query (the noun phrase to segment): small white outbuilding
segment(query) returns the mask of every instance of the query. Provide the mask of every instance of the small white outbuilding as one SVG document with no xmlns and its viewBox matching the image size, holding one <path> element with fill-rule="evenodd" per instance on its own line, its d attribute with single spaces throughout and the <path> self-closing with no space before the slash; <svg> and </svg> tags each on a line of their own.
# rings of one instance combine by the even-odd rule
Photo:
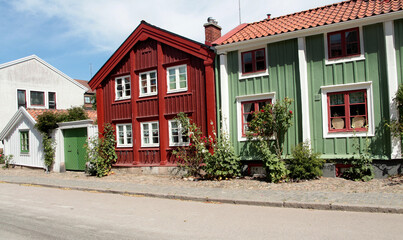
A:
<svg viewBox="0 0 403 240">
<path fill-rule="evenodd" d="M 42 135 L 35 127 L 37 117 L 44 112 L 49 111 L 54 111 L 61 112 L 66 110 L 32 109 L 27 109 L 20 107 L 0 134 L 0 140 L 4 145 L 4 155 L 13 155 L 12 164 L 16 165 L 46 169 L 44 162 L 44 154 L 42 142 Z M 58 128 L 51 134 L 55 140 L 56 148 L 55 159 L 52 170 L 56 172 L 62 172 L 67 170 L 85 170 L 81 168 L 76 168 L 76 162 L 83 161 L 83 151 L 82 153 L 83 144 L 71 144 L 76 139 L 86 142 L 87 139 L 99 136 L 97 126 L 93 124 L 96 119 L 96 111 L 92 110 L 86 110 L 90 119 L 63 123 L 60 123 Z"/>
</svg>

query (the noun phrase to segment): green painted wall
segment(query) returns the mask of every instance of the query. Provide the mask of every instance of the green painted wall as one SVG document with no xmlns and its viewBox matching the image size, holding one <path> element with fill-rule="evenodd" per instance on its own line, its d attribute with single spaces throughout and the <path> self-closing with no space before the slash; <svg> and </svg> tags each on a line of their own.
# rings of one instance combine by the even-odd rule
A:
<svg viewBox="0 0 403 240">
<path fill-rule="evenodd" d="M 267 50 L 267 57 L 269 68 L 269 76 L 239 79 L 238 52 L 236 51 L 227 54 L 229 82 L 230 116 L 230 137 L 235 149 L 236 153 L 240 155 L 243 160 L 257 159 L 253 154 L 257 152 L 252 149 L 248 142 L 238 142 L 238 131 L 240 131 L 237 126 L 237 114 L 236 97 L 241 96 L 265 93 L 276 92 L 276 99 L 280 99 L 287 97 L 294 99 L 291 109 L 294 113 L 293 124 L 287 136 L 285 146 L 285 153 L 290 154 L 292 145 L 293 147 L 302 140 L 302 132 L 301 127 L 302 125 L 300 100 L 300 93 L 298 61 L 298 54 L 297 39 L 290 40 L 277 43 L 269 44 Z"/>
<path fill-rule="evenodd" d="M 403 19 L 398 20 L 394 21 L 395 44 L 396 52 L 398 76 L 399 85 L 403 83 L 403 70 L 402 72 L 403 66 Z"/>
<path fill-rule="evenodd" d="M 374 109 L 375 133 L 375 137 L 370 138 L 371 144 L 370 144 L 374 157 L 378 159 L 385 159 L 390 157 L 390 135 L 384 126 L 384 119 L 388 119 L 389 114 L 388 99 L 388 92 L 384 36 L 382 24 L 363 26 L 363 31 L 365 60 L 356 61 L 344 63 L 325 65 L 324 38 L 323 34 L 307 37 L 306 42 L 308 70 L 309 96 L 314 96 L 309 99 L 310 115 L 310 120 L 312 145 L 314 150 L 323 153 L 322 157 L 329 159 L 350 158 L 356 151 L 353 144 L 360 144 L 362 152 L 364 144 L 365 138 L 334 138 L 324 139 L 322 128 L 322 110 L 320 97 L 318 96 L 321 92 L 320 87 L 330 85 L 363 82 L 372 81 Z"/>
</svg>

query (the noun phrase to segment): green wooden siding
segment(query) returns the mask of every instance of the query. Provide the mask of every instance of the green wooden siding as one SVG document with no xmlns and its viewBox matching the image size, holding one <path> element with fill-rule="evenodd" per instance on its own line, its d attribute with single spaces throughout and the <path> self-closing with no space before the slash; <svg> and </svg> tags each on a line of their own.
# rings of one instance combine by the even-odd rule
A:
<svg viewBox="0 0 403 240">
<path fill-rule="evenodd" d="M 323 153 L 322 157 L 329 159 L 350 158 L 356 151 L 352 144 L 360 144 L 362 152 L 364 144 L 365 138 L 323 138 L 322 113 L 322 108 L 320 96 L 321 92 L 320 86 L 365 82 L 372 81 L 374 110 L 375 137 L 371 137 L 371 148 L 375 158 L 382 159 L 389 158 L 390 154 L 390 135 L 384 126 L 384 120 L 389 118 L 387 78 L 383 24 L 373 24 L 375 25 L 364 26 L 363 29 L 365 60 L 325 65 L 325 59 L 324 34 L 307 37 L 306 41 L 309 93 L 310 120 L 312 145 L 314 150 Z"/>
<path fill-rule="evenodd" d="M 249 142 L 238 142 L 238 131 L 242 131 L 237 126 L 237 112 L 236 97 L 273 92 L 276 92 L 276 99 L 282 99 L 286 97 L 294 99 L 291 109 L 294 113 L 294 123 L 287 136 L 285 146 L 285 153 L 289 154 L 292 146 L 294 146 L 300 142 L 302 138 L 302 120 L 301 115 L 300 92 L 298 61 L 298 55 L 297 39 L 290 40 L 267 45 L 267 54 L 266 58 L 268 61 L 269 71 L 269 75 L 243 79 L 239 79 L 238 51 L 227 53 L 229 90 L 230 118 L 230 137 L 235 149 L 236 153 L 240 155 L 243 160 L 257 159 L 255 155 L 256 150 L 252 149 Z"/>
<path fill-rule="evenodd" d="M 399 84 L 402 84 L 403 82 L 403 70 L 402 72 L 403 66 L 403 19 L 398 20 L 394 21 L 395 44 L 396 52 L 397 63 L 398 79 Z"/>
</svg>

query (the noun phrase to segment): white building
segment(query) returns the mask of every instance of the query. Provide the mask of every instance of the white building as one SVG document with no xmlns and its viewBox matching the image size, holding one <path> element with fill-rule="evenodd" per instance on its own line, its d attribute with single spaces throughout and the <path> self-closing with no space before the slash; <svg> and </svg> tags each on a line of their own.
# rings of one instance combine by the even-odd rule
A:
<svg viewBox="0 0 403 240">
<path fill-rule="evenodd" d="M 26 108 L 39 109 L 66 109 L 71 107 L 84 105 L 84 94 L 88 89 L 46 62 L 35 55 L 33 55 L 6 63 L 0 65 L 0 133 L 6 125 L 21 106 Z M 0 141 L 0 148 L 3 148 L 3 144 Z"/>
</svg>

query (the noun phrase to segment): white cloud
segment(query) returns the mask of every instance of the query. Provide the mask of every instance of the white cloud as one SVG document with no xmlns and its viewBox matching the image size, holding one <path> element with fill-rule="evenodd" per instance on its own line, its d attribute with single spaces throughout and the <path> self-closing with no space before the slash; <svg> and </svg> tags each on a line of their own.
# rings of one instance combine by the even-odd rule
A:
<svg viewBox="0 0 403 240">
<path fill-rule="evenodd" d="M 214 17 L 223 28 L 223 35 L 239 24 L 238 9 L 238 0 L 207 0 L 203 1 L 193 0 L 122 0 L 118 1 L 102 0 L 75 0 L 65 1 L 43 0 L 22 0 L 11 3 L 18 12 L 44 18 L 50 21 L 60 21 L 67 25 L 67 31 L 62 36 L 67 39 L 79 38 L 84 39 L 90 43 L 96 51 L 114 51 L 138 25 L 141 20 L 145 20 L 151 24 L 186 37 L 202 42 L 204 41 L 204 32 L 203 25 L 208 17 Z M 271 0 L 241 0 L 241 10 L 242 22 L 251 22 L 263 20 L 268 12 L 274 17 L 337 2 L 337 0 L 306 1 L 294 0 L 277 1 Z"/>
</svg>

